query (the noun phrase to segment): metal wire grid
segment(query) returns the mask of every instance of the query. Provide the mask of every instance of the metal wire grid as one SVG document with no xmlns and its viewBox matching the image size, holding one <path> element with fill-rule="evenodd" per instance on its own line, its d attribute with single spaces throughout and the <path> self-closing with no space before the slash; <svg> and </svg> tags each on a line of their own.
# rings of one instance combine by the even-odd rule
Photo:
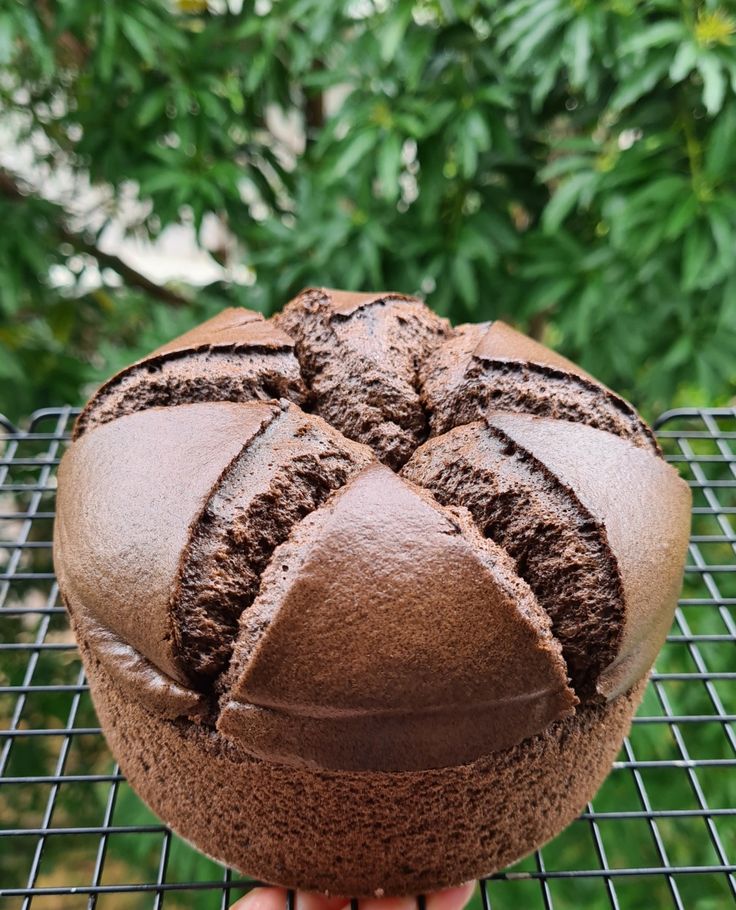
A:
<svg viewBox="0 0 736 910">
<path fill-rule="evenodd" d="M 736 409 L 684 409 L 665 413 L 656 424 L 667 458 L 678 467 L 694 489 L 693 530 L 682 600 L 643 704 L 611 775 L 582 816 L 555 840 L 521 864 L 481 882 L 474 898 L 475 910 L 499 908 L 693 908 L 713 910 L 736 902 L 736 671 L 736 622 L 731 609 L 736 603 Z M 0 417 L 4 435 L 0 468 L 0 899 L 7 908 L 129 908 L 226 907 L 254 884 L 207 860 L 161 825 L 133 794 L 110 756 L 94 715 L 79 658 L 58 595 L 50 555 L 56 470 L 75 412 L 67 407 L 37 411 L 24 432 Z"/>
</svg>

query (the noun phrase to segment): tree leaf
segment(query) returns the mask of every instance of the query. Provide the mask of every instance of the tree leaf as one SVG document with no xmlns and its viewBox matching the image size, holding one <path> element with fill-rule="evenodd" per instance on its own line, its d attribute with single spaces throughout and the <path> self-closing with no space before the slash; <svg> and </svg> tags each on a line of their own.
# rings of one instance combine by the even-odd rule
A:
<svg viewBox="0 0 736 910">
<path fill-rule="evenodd" d="M 711 54 L 704 54 L 698 60 L 697 67 L 703 79 L 704 86 L 703 91 L 703 102 L 709 114 L 714 115 L 721 109 L 725 95 L 726 85 L 726 77 L 720 62 L 718 58 Z"/>
<path fill-rule="evenodd" d="M 637 32 L 630 38 L 622 43 L 618 49 L 618 53 L 623 55 L 640 53 L 653 47 L 661 47 L 678 42 L 687 37 L 687 33 L 684 23 L 679 20 L 666 20 L 658 22 Z"/>
<path fill-rule="evenodd" d="M 704 156 L 704 172 L 709 179 L 715 181 L 726 176 L 732 171 L 734 150 L 736 143 L 736 107 L 732 102 L 722 110 L 707 138 Z"/>
<path fill-rule="evenodd" d="M 404 3 L 402 8 L 397 9 L 390 7 L 386 15 L 389 16 L 388 23 L 380 30 L 380 51 L 383 61 L 387 63 L 393 60 L 397 53 L 406 32 L 407 27 L 411 19 L 412 9 L 411 5 Z"/>
<path fill-rule="evenodd" d="M 466 178 L 472 178 L 476 172 L 478 163 L 478 148 L 472 137 L 466 132 L 461 129 L 458 141 L 458 156 L 461 174 Z"/>
<path fill-rule="evenodd" d="M 615 110 L 621 110 L 631 105 L 643 95 L 652 90 L 657 83 L 668 70 L 669 58 L 666 52 L 649 61 L 644 67 L 635 69 L 622 83 L 613 95 L 610 106 Z"/>
<path fill-rule="evenodd" d="M 685 195 L 672 211 L 667 221 L 664 236 L 668 240 L 672 240 L 680 236 L 693 223 L 698 211 L 698 202 L 695 196 L 690 193 Z"/>
<path fill-rule="evenodd" d="M 502 53 L 508 50 L 515 44 L 542 19 L 550 13 L 559 9 L 560 0 L 534 0 L 530 3 L 518 4 L 509 4 L 506 10 L 496 19 L 501 26 L 497 43 L 498 52 Z M 505 26 L 506 21 L 510 24 Z"/>
<path fill-rule="evenodd" d="M 545 233 L 551 233 L 555 232 L 573 209 L 580 201 L 582 194 L 593 185 L 597 176 L 589 172 L 583 172 L 571 176 L 557 188 L 543 212 L 542 222 Z"/>
<path fill-rule="evenodd" d="M 672 61 L 669 71 L 669 76 L 672 81 L 676 83 L 682 81 L 695 67 L 698 55 L 697 48 L 693 42 L 689 40 L 683 42 L 679 47 Z"/>
<path fill-rule="evenodd" d="M 496 106 L 511 110 L 514 106 L 514 99 L 513 95 L 509 89 L 501 85 L 484 85 L 475 94 L 476 100 L 486 102 Z"/>
<path fill-rule="evenodd" d="M 366 130 L 359 133 L 346 143 L 339 154 L 329 176 L 333 180 L 337 180 L 346 176 L 351 169 L 361 161 L 370 150 L 374 148 L 376 141 L 376 135 L 375 131 Z"/>
<path fill-rule="evenodd" d="M 148 195 L 163 191 L 170 190 L 186 185 L 190 182 L 189 178 L 182 174 L 180 170 L 172 168 L 171 170 L 159 170 L 153 171 L 146 177 L 142 178 L 140 186 L 142 195 Z"/>
<path fill-rule="evenodd" d="M 589 65 L 591 53 L 591 36 L 590 23 L 587 18 L 581 17 L 574 21 L 567 33 L 567 40 L 571 48 L 570 71 L 570 78 L 573 85 L 581 88 L 589 77 Z"/>
<path fill-rule="evenodd" d="M 733 223 L 728 220 L 722 212 L 712 207 L 708 213 L 708 218 L 718 253 L 718 258 L 722 267 L 729 268 L 733 261 L 736 250 L 736 234 Z"/>
<path fill-rule="evenodd" d="M 121 29 L 135 49 L 136 49 L 145 62 L 152 66 L 156 63 L 157 57 L 157 53 L 152 37 L 144 26 L 136 19 L 129 15 L 124 15 L 121 21 Z"/>
<path fill-rule="evenodd" d="M 117 29 L 116 10 L 114 4 L 104 4 L 101 9 L 102 28 L 98 47 L 99 73 L 103 81 L 107 82 L 111 78 L 114 61 Z"/>
<path fill-rule="evenodd" d="M 512 70 L 518 71 L 530 63 L 534 54 L 538 51 L 540 46 L 550 34 L 569 18 L 572 12 L 560 7 L 551 12 L 541 16 L 538 21 L 517 44 L 509 63 Z"/>
<path fill-rule="evenodd" d="M 532 88 L 531 95 L 532 108 L 535 112 L 539 110 L 552 89 L 561 66 L 559 59 L 554 55 L 550 55 L 541 68 L 535 74 L 535 80 Z"/>
<path fill-rule="evenodd" d="M 15 25 L 12 17 L 8 14 L 3 14 L 0 18 L 0 65 L 6 65 L 10 63 L 13 58 L 13 53 L 15 46 Z"/>
<path fill-rule="evenodd" d="M 575 171 L 592 171 L 593 158 L 581 155 L 562 155 L 540 170 L 537 175 L 539 180 L 546 182 Z"/>
<path fill-rule="evenodd" d="M 254 93 L 261 83 L 267 70 L 268 62 L 268 55 L 262 50 L 250 59 L 244 86 L 244 90 L 246 94 L 250 94 Z"/>
<path fill-rule="evenodd" d="M 556 306 L 575 288 L 577 281 L 577 276 L 566 276 L 552 281 L 540 283 L 529 295 L 526 302 L 526 309 L 529 313 L 533 313 L 552 308 Z"/>
<path fill-rule="evenodd" d="M 668 371 L 681 366 L 691 360 L 692 352 L 692 339 L 687 335 L 683 335 L 672 345 L 660 362 L 660 368 Z"/>
<path fill-rule="evenodd" d="M 478 288 L 475 273 L 473 267 L 467 259 L 463 258 L 461 254 L 457 254 L 452 261 L 451 271 L 454 283 L 463 301 L 471 312 L 478 308 Z"/>
<path fill-rule="evenodd" d="M 708 236 L 698 226 L 694 226 L 686 235 L 683 249 L 682 272 L 682 283 L 685 291 L 691 291 L 700 285 L 704 271 L 712 252 Z"/>
<path fill-rule="evenodd" d="M 719 329 L 733 332 L 736 325 L 736 275 L 732 275 L 726 283 L 724 289 L 723 297 L 719 311 L 718 320 Z"/>
<path fill-rule="evenodd" d="M 163 114 L 167 101 L 166 93 L 162 90 L 155 92 L 151 92 L 148 96 L 144 98 L 138 110 L 136 118 L 136 123 L 141 127 L 147 127 Z"/>
<path fill-rule="evenodd" d="M 399 192 L 399 184 L 398 180 L 401 168 L 402 143 L 399 136 L 392 134 L 381 141 L 378 146 L 377 163 L 377 171 L 381 186 L 382 195 L 386 198 L 392 200 L 397 199 Z"/>
</svg>

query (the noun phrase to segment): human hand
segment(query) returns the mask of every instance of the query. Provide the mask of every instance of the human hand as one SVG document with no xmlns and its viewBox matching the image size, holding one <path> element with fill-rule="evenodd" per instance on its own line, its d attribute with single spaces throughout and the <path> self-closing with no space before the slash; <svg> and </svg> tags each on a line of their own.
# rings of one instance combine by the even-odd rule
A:
<svg viewBox="0 0 736 910">
<path fill-rule="evenodd" d="M 286 910 L 286 889 L 275 887 L 257 887 L 236 902 L 229 910 Z M 462 910 L 471 897 L 476 882 L 470 882 L 461 886 L 427 894 L 425 898 L 425 910 Z M 320 894 L 305 892 L 296 892 L 293 910 L 350 910 L 350 901 L 340 897 L 326 897 Z M 359 910 L 417 910 L 417 899 L 410 897 L 400 898 L 385 897 L 387 898 L 368 898 L 359 900 Z"/>
</svg>

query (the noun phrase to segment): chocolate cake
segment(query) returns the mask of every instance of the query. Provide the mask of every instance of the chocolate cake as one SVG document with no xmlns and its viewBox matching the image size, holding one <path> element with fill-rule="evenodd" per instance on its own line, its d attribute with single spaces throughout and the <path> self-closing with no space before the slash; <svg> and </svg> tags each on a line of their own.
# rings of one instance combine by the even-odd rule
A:
<svg viewBox="0 0 736 910">
<path fill-rule="evenodd" d="M 500 322 L 452 327 L 416 299 L 397 294 L 356 294 L 319 288 L 305 290 L 271 321 L 240 308 L 225 311 L 111 378 L 86 404 L 60 467 L 54 553 L 61 594 L 69 611 L 103 730 L 130 783 L 167 824 L 208 854 L 266 882 L 342 895 L 414 894 L 460 883 L 515 861 L 553 836 L 590 801 L 615 758 L 672 619 L 688 544 L 689 488 L 662 458 L 654 436 L 632 406 L 570 362 Z"/>
</svg>

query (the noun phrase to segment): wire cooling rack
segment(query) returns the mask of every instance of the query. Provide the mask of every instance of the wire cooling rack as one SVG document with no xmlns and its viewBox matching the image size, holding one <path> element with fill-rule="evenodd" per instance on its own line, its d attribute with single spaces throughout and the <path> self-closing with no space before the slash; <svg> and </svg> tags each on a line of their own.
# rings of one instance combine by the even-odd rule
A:
<svg viewBox="0 0 736 910">
<path fill-rule="evenodd" d="M 587 908 L 719 910 L 736 902 L 736 620 L 732 613 L 736 596 L 736 409 L 667 411 L 656 424 L 664 450 L 694 488 L 693 530 L 683 593 L 674 624 L 629 737 L 607 781 L 580 818 L 552 842 L 521 863 L 480 883 L 473 900 L 475 910 L 507 908 Z M 100 733 L 75 646 L 58 594 L 50 559 L 56 470 L 75 413 L 70 407 L 37 411 L 23 432 L 0 417 L 0 893 L 3 908 L 108 908 L 225 908 L 254 884 L 206 859 L 166 829 L 138 800 L 115 764 Z"/>
</svg>

